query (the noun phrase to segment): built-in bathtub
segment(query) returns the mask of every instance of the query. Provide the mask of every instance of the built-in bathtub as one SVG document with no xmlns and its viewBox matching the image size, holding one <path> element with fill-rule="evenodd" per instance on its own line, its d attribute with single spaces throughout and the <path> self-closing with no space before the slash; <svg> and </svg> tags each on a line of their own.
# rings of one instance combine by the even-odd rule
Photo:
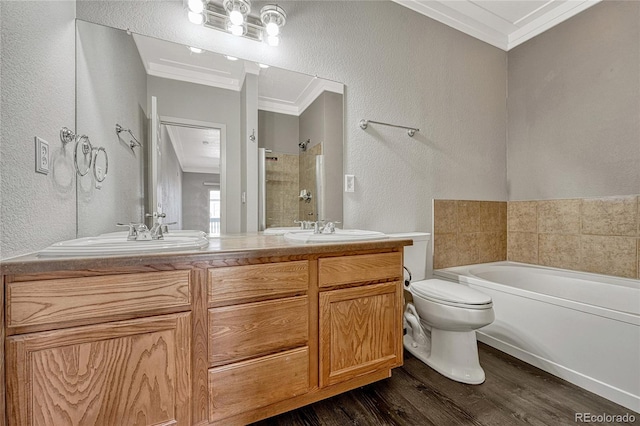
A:
<svg viewBox="0 0 640 426">
<path fill-rule="evenodd" d="M 479 340 L 535 366 L 635 411 L 640 413 L 640 280 L 629 279 L 509 262 L 498 262 L 434 270 L 434 276 L 468 285 L 491 296 L 494 302 L 495 322 L 477 331 Z"/>
</svg>

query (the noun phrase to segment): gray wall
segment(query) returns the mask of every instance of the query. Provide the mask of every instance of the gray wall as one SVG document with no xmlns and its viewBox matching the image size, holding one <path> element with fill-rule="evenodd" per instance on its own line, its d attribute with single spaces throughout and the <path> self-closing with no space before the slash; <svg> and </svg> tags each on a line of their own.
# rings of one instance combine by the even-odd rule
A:
<svg viewBox="0 0 640 426">
<path fill-rule="evenodd" d="M 220 182 L 220 176 L 216 174 L 196 173 L 191 173 L 185 172 L 183 175 L 182 200 L 183 222 L 183 228 L 191 230 L 200 230 L 209 233 L 209 216 L 210 210 L 209 191 L 218 188 L 211 186 L 205 186 L 203 182 Z"/>
<path fill-rule="evenodd" d="M 144 215 L 144 154 L 142 146 L 131 150 L 129 143 L 131 139 L 127 133 L 122 133 L 120 138 L 116 135 L 115 128 L 116 123 L 132 131 L 141 143 L 146 143 L 147 115 L 145 111 L 147 100 L 146 80 L 147 76 L 134 41 L 126 32 L 78 21 L 76 78 L 77 82 L 76 130 L 78 134 L 89 136 L 94 148 L 104 147 L 108 156 L 108 175 L 98 190 L 92 171 L 77 179 L 78 214 L 78 237 L 92 236 L 121 229 L 115 223 L 142 222 Z M 103 160 L 101 153 L 98 161 Z"/>
<path fill-rule="evenodd" d="M 343 96 L 332 92 L 325 92 L 323 95 L 325 107 L 324 134 L 323 153 L 325 157 L 325 181 L 327 188 L 343 188 L 343 135 L 344 131 L 343 126 Z M 335 192 L 327 189 L 325 196 L 325 215 L 328 220 L 343 221 L 343 202 L 342 191 Z"/>
<path fill-rule="evenodd" d="M 75 2 L 47 2 L 0 1 L 1 48 L 0 75 L 1 116 L 0 143 L 0 258 L 7 258 L 41 249 L 55 242 L 75 238 L 76 230 L 76 205 L 72 147 L 63 150 L 59 135 L 61 127 L 75 128 Z M 49 142 L 51 171 L 46 175 L 35 173 L 34 136 L 38 136 Z"/>
<path fill-rule="evenodd" d="M 287 154 L 298 155 L 300 151 L 298 146 L 299 138 L 299 120 L 298 116 L 258 110 L 258 120 L 259 124 L 258 139 L 259 147 L 274 150 L 272 151 Z"/>
<path fill-rule="evenodd" d="M 240 92 L 222 89 L 174 80 L 149 76 L 147 80 L 148 96 L 157 96 L 159 115 L 165 116 L 217 123 L 226 125 L 226 163 L 227 179 L 226 183 L 227 191 L 225 218 L 228 233 L 240 232 L 241 226 L 241 182 L 240 173 L 241 169 Z M 183 222 L 187 213 L 183 211 Z M 188 229 L 186 222 L 182 225 Z"/>
<path fill-rule="evenodd" d="M 431 226 L 431 198 L 442 198 L 506 200 L 506 53 L 389 1 L 280 1 L 289 16 L 281 44 L 277 49 L 189 23 L 181 2 L 79 1 L 77 11 L 79 18 L 244 58 L 345 83 L 345 172 L 356 175 L 356 193 L 345 194 L 345 226 L 392 232 L 396 231 L 429 230 Z M 357 126 L 362 117 L 419 127 L 421 132 L 409 139 L 402 130 L 371 125 L 365 132 Z"/>
<path fill-rule="evenodd" d="M 640 3 L 629 1 L 607 1 L 597 5 L 510 51 L 508 55 L 508 188 L 510 200 L 568 198 L 636 194 L 640 193 Z"/>
<path fill-rule="evenodd" d="M 343 129 L 343 95 L 325 91 L 308 106 L 300 116 L 299 139 L 303 141 L 310 140 L 307 150 L 321 142 L 324 157 L 325 171 L 324 217 L 318 219 L 343 222 L 342 178 L 343 174 L 343 145 L 342 141 Z M 338 192 L 330 191 L 334 188 L 339 188 Z"/>
</svg>

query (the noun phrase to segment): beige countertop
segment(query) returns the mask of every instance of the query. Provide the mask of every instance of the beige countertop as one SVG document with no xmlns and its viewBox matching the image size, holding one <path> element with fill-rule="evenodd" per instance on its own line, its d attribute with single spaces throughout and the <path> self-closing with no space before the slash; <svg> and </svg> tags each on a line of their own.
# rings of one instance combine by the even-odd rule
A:
<svg viewBox="0 0 640 426">
<path fill-rule="evenodd" d="M 28 274 L 65 270 L 78 270 L 141 266 L 149 264 L 176 263 L 194 263 L 212 261 L 222 261 L 226 258 L 272 258 L 276 261 L 289 257 L 293 261 L 296 257 L 317 254 L 326 254 L 338 252 L 348 252 L 395 248 L 413 244 L 411 239 L 386 239 L 356 242 L 324 243 L 301 244 L 288 241 L 282 236 L 250 233 L 246 234 L 233 234 L 210 238 L 209 246 L 200 250 L 188 250 L 147 254 L 136 254 L 80 257 L 76 256 L 44 257 L 35 253 L 1 261 L 1 275 Z"/>
</svg>

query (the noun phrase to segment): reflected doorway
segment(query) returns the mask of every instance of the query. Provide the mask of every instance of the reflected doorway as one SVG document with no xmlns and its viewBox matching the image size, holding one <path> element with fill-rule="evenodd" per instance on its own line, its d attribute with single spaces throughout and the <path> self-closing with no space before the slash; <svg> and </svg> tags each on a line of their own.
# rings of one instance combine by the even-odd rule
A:
<svg viewBox="0 0 640 426">
<path fill-rule="evenodd" d="M 161 162 L 164 212 L 167 216 L 167 222 L 176 222 L 171 228 L 179 229 L 200 230 L 217 236 L 224 232 L 224 205 L 225 201 L 224 164 L 225 126 L 221 124 L 211 123 L 168 117 L 161 117 L 162 136 L 167 138 L 163 145 L 165 149 Z"/>
</svg>

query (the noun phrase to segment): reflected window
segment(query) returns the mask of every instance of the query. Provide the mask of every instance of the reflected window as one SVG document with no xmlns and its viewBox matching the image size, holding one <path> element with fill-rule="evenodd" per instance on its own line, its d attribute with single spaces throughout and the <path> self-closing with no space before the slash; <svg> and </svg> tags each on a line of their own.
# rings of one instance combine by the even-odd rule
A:
<svg viewBox="0 0 640 426">
<path fill-rule="evenodd" d="M 220 199 L 220 190 L 209 190 L 210 198 L 210 211 L 209 215 L 210 221 L 209 233 L 211 234 L 220 235 L 220 210 L 221 206 Z"/>
</svg>

